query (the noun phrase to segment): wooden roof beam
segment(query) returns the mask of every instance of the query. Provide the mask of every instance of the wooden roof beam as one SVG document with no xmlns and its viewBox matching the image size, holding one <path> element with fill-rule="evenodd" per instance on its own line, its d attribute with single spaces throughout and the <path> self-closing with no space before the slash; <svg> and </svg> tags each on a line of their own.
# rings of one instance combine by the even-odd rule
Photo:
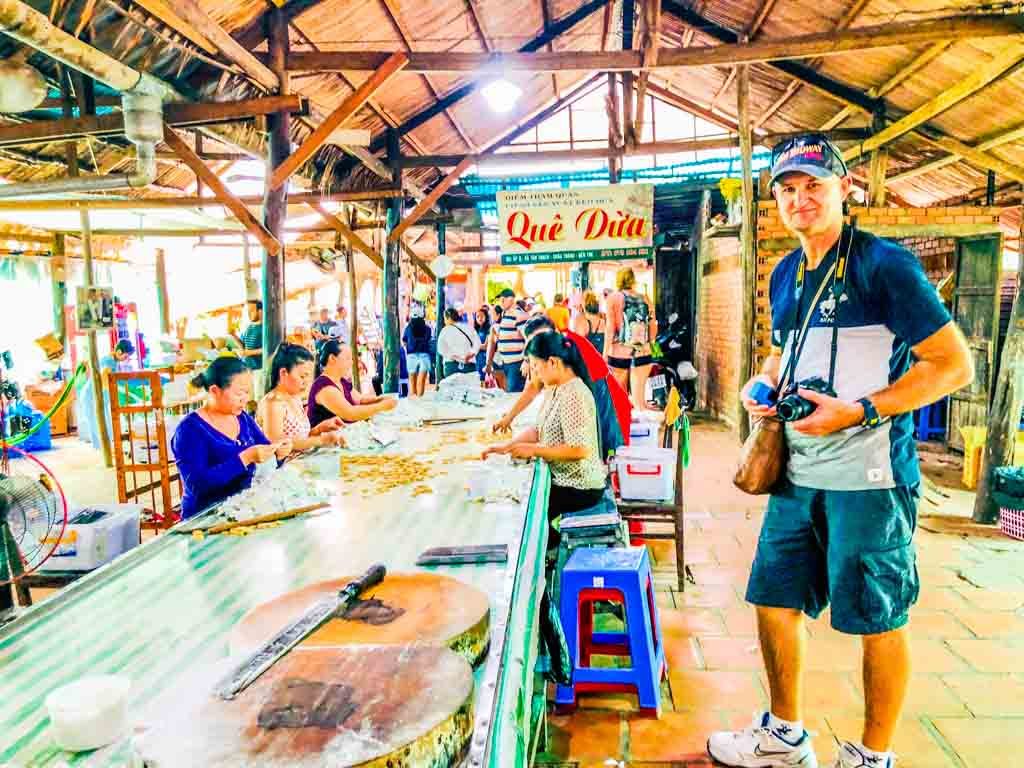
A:
<svg viewBox="0 0 1024 768">
<path fill-rule="evenodd" d="M 1024 168 L 1012 164 L 953 138 L 949 136 L 930 137 L 926 132 L 919 132 L 917 135 L 929 143 L 952 154 L 958 155 L 971 165 L 996 172 L 999 176 L 1019 182 L 1024 184 Z"/>
<path fill-rule="evenodd" d="M 83 210 L 162 210 L 189 209 L 224 205 L 217 197 L 171 196 L 133 198 L 119 198 L 90 196 L 79 198 L 55 199 L 37 198 L 18 200 L 0 200 L 0 212 L 9 211 L 25 212 L 38 211 L 50 211 L 61 212 Z M 398 188 L 358 192 L 344 192 L 328 194 L 289 194 L 288 205 L 334 202 L 360 202 L 398 198 L 404 195 Z M 263 204 L 262 196 L 237 197 L 244 205 L 258 207 Z"/>
<path fill-rule="evenodd" d="M 609 0 L 590 0 L 566 16 L 557 20 L 546 30 L 519 48 L 519 52 L 528 53 L 537 51 L 543 47 L 549 39 L 556 37 L 568 31 L 607 4 Z M 406 134 L 422 125 L 444 110 L 476 91 L 483 82 L 478 78 L 455 88 L 435 103 L 404 121 L 397 129 L 400 135 Z M 386 135 L 381 135 L 371 143 L 370 149 L 374 152 L 384 149 L 386 144 Z"/>
<path fill-rule="evenodd" d="M 405 240 L 400 239 L 400 245 L 409 257 L 411 261 L 424 271 L 431 280 L 436 280 L 437 278 L 430 267 L 419 255 L 415 253 Z"/>
<path fill-rule="evenodd" d="M 489 71 L 515 72 L 616 71 L 631 72 L 654 69 L 761 63 L 798 59 L 814 59 L 885 47 L 903 47 L 949 39 L 1003 37 L 1024 34 L 1024 14 L 967 16 L 860 27 L 840 31 L 760 40 L 747 43 L 730 42 L 719 45 L 663 49 L 656 63 L 645 62 L 643 51 L 536 51 L 505 53 L 488 53 L 457 51 L 421 51 L 409 53 L 409 63 L 405 71 L 418 74 L 441 73 L 469 73 L 484 75 Z M 392 53 L 378 51 L 291 52 L 287 61 L 288 71 L 371 71 L 380 67 Z M 667 12 L 678 5 L 674 0 L 665 0 L 664 7 Z"/>
<path fill-rule="evenodd" d="M 881 85 L 868 91 L 868 95 L 872 97 L 882 97 L 903 83 L 948 50 L 956 41 L 950 40 L 933 43 L 930 47 L 920 54 L 915 54 L 911 61 Z M 843 108 L 821 126 L 821 130 L 829 130 L 838 126 L 857 111 L 849 105 Z"/>
<path fill-rule="evenodd" d="M 754 125 L 755 130 L 760 128 L 792 99 L 804 84 L 798 79 L 794 79 L 779 98 L 766 110 L 760 115 Z M 850 26 L 863 11 L 870 0 L 856 0 L 853 4 L 843 15 L 836 26 L 835 32 L 840 33 L 849 28 Z M 807 61 L 807 65 L 816 68 L 822 63 L 820 59 Z"/>
<path fill-rule="evenodd" d="M 883 146 L 924 124 L 929 120 L 976 94 L 997 80 L 1012 75 L 1024 67 L 1024 55 L 1018 45 L 1014 44 L 1001 49 L 989 62 L 973 69 L 970 74 L 898 120 L 890 124 L 867 140 L 845 151 L 843 155 L 847 161 L 855 159 L 866 153 Z"/>
<path fill-rule="evenodd" d="M 352 246 L 360 251 L 370 259 L 378 268 L 383 270 L 383 259 L 355 232 L 340 218 L 328 211 L 320 203 L 312 203 L 308 206 L 313 210 L 338 233 L 348 241 Z"/>
<path fill-rule="evenodd" d="M 164 133 L 164 142 L 185 161 L 189 167 L 214 193 L 218 199 L 259 241 L 268 253 L 274 256 L 280 253 L 282 245 L 264 225 L 252 214 L 241 200 L 233 194 L 219 178 L 195 153 L 191 146 L 178 135 L 172 128 L 165 126 Z"/>
<path fill-rule="evenodd" d="M 413 51 L 413 38 L 401 17 L 399 9 L 394 0 L 380 0 L 384 7 L 385 11 L 410 55 Z M 444 113 L 449 122 L 469 149 L 475 151 L 476 145 L 455 118 L 450 109 L 446 109 Z M 422 80 L 435 100 L 440 100 L 440 95 L 433 83 L 427 75 L 423 73 Z"/>
<path fill-rule="evenodd" d="M 954 153 L 942 158 L 924 163 L 902 171 L 889 177 L 887 183 L 896 183 L 938 170 L 961 160 L 961 155 Z M 1017 142 L 1024 139 L 1024 123 L 1007 131 L 1001 132 L 978 143 L 971 145 L 975 150 L 983 152 L 1008 143 Z"/>
<path fill-rule="evenodd" d="M 409 62 L 406 53 L 398 52 L 390 56 L 381 66 L 332 112 L 288 158 L 274 169 L 268 183 L 268 189 L 276 189 L 283 185 L 330 137 L 334 130 L 340 127 L 364 105 L 374 93 L 384 85 Z"/>
<path fill-rule="evenodd" d="M 270 93 L 277 93 L 280 88 L 279 78 L 272 70 L 254 56 L 249 49 L 239 43 L 202 9 L 195 0 L 174 0 L 174 9 L 186 22 L 202 32 L 223 56 L 236 65 L 249 77 Z"/>
<path fill-rule="evenodd" d="M 250 118 L 284 110 L 299 114 L 308 110 L 308 102 L 294 95 L 275 96 L 232 102 L 196 103 L 165 103 L 163 108 L 164 122 L 176 128 L 194 127 Z M 89 136 L 99 137 L 124 134 L 123 114 L 111 113 L 105 115 L 53 120 L 45 120 L 0 126 L 0 147 L 57 142 L 77 139 Z"/>
<path fill-rule="evenodd" d="M 394 243 L 399 241 L 402 235 L 408 228 L 416 223 L 440 198 L 451 186 L 455 184 L 464 172 L 477 161 L 471 156 L 467 156 L 431 190 L 425 198 L 418 203 L 410 214 L 397 225 L 388 235 L 388 243 Z"/>
</svg>

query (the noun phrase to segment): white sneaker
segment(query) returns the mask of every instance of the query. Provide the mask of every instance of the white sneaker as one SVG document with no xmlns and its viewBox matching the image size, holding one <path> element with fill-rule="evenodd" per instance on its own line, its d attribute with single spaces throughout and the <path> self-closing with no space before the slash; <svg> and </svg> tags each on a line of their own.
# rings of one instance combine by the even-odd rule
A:
<svg viewBox="0 0 1024 768">
<path fill-rule="evenodd" d="M 765 712 L 755 716 L 751 726 L 743 730 L 715 732 L 710 737 L 707 743 L 708 754 L 717 762 L 730 768 L 787 768 L 795 766 L 802 768 L 819 768 L 809 734 L 805 731 L 793 741 L 790 734 L 768 727 L 769 713 Z"/>
<path fill-rule="evenodd" d="M 854 743 L 843 741 L 839 754 L 835 761 L 829 764 L 826 768 L 893 768 L 895 762 L 893 757 L 883 760 L 876 757 L 867 757 Z"/>
</svg>

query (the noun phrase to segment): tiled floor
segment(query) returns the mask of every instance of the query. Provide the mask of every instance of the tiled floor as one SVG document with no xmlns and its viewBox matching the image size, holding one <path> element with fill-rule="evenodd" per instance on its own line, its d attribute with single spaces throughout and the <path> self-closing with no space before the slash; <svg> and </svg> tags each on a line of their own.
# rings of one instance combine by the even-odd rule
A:
<svg viewBox="0 0 1024 768">
<path fill-rule="evenodd" d="M 742 600 L 765 501 L 741 494 L 732 487 L 730 477 L 738 446 L 735 438 L 719 426 L 704 423 L 694 429 L 693 462 L 686 475 L 687 522 L 686 561 L 692 580 L 683 594 L 678 592 L 671 544 L 652 545 L 658 600 L 669 667 L 660 721 L 637 715 L 635 695 L 583 695 L 576 715 L 550 717 L 548 748 L 539 757 L 540 764 L 586 766 L 707 766 L 706 739 L 710 730 L 747 724 L 754 710 L 767 706 L 767 684 L 761 665 L 753 612 Z M 992 530 L 967 526 L 973 495 L 958 488 L 956 468 L 940 455 L 925 453 L 930 474 L 943 488 L 926 488 L 917 537 L 921 598 L 911 618 L 914 670 L 907 703 L 895 744 L 900 768 L 1014 768 L 1024 765 L 1019 749 L 1024 723 L 1024 546 Z M 827 614 L 809 626 L 806 724 L 814 733 L 820 761 L 834 758 L 836 738 L 858 738 L 863 704 L 858 640 L 839 635 L 829 628 Z M 74 440 L 59 440 L 56 449 L 40 456 L 62 480 L 70 501 L 81 504 L 98 503 L 115 497 L 113 471 L 103 469 L 95 451 Z"/>
<path fill-rule="evenodd" d="M 552 715 L 549 720 L 549 744 L 537 761 L 547 766 L 711 766 L 704 748 L 709 730 L 747 725 L 753 711 L 767 706 L 767 682 L 763 672 L 752 609 L 742 599 L 765 502 L 734 491 L 729 480 L 738 447 L 734 437 L 718 426 L 703 423 L 694 430 L 694 458 L 687 475 L 687 565 L 693 581 L 682 594 L 675 589 L 675 565 L 671 545 L 651 545 L 670 680 L 663 688 L 663 713 L 660 721 L 637 714 L 635 695 L 613 694 L 580 696 L 580 708 L 573 715 Z M 927 454 L 929 474 L 950 487 L 926 488 L 917 537 L 922 597 L 911 618 L 913 677 L 895 745 L 900 768 L 1007 768 L 1024 765 L 1019 747 L 1024 729 L 1024 546 L 993 531 L 964 524 L 974 496 L 956 488 L 956 472 L 941 457 Z M 810 624 L 805 723 L 813 733 L 820 762 L 835 758 L 837 738 L 859 738 L 863 706 L 859 640 L 834 633 L 826 615 Z"/>
</svg>

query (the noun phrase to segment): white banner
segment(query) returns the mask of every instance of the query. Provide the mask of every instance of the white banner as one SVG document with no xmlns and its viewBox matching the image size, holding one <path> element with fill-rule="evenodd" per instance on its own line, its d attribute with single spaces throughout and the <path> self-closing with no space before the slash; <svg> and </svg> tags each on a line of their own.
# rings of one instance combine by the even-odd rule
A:
<svg viewBox="0 0 1024 768">
<path fill-rule="evenodd" d="M 646 258 L 653 253 L 653 219 L 654 187 L 650 184 L 620 184 L 595 187 L 559 189 L 504 191 L 497 193 L 502 265 L 520 264 Z"/>
</svg>

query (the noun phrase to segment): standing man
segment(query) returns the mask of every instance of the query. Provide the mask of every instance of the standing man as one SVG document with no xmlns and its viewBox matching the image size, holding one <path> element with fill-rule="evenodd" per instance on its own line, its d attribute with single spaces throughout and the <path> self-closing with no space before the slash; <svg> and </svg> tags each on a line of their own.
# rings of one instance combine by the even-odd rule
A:
<svg viewBox="0 0 1024 768">
<path fill-rule="evenodd" d="M 501 355 L 502 367 L 507 383 L 507 392 L 522 393 L 525 383 L 525 378 L 522 368 L 524 361 L 525 338 L 522 329 L 529 315 L 516 304 L 514 290 L 507 288 L 499 293 L 497 298 L 503 311 L 498 328 L 496 349 L 491 346 L 485 371 L 490 374 L 493 370 L 493 360 L 495 351 Z"/>
<path fill-rule="evenodd" d="M 318 357 L 324 345 L 331 337 L 340 337 L 340 334 L 334 332 L 335 326 L 335 322 L 330 319 L 328 308 L 321 308 L 319 312 L 319 318 L 317 322 L 313 324 L 312 333 L 315 342 L 316 352 Z"/>
<path fill-rule="evenodd" d="M 338 338 L 348 342 L 349 326 L 347 308 L 341 304 L 336 307 L 336 314 L 334 322 L 329 334 L 333 338 Z"/>
<path fill-rule="evenodd" d="M 262 337 L 263 333 L 262 324 L 262 302 L 258 300 L 250 300 L 247 304 L 248 313 L 250 322 L 243 333 L 240 341 L 244 350 L 242 354 L 248 367 L 253 370 L 262 370 L 263 362 Z"/>
<path fill-rule="evenodd" d="M 744 731 L 712 733 L 707 745 L 711 756 L 725 765 L 758 768 L 818 765 L 803 723 L 803 663 L 807 639 L 804 614 L 816 618 L 831 601 L 831 624 L 838 632 L 862 636 L 866 715 L 860 741 L 844 741 L 833 768 L 892 768 L 892 738 L 900 717 L 911 664 L 906 625 L 919 589 L 913 542 L 920 477 L 914 442 L 911 412 L 968 384 L 974 376 L 968 347 L 914 255 L 898 245 L 844 225 L 844 205 L 852 183 L 839 151 L 822 135 L 808 133 L 774 147 L 770 184 L 785 226 L 799 238 L 802 247 L 784 257 L 771 274 L 772 350 L 760 373 L 742 391 L 744 405 L 753 418 L 774 418 L 776 409 L 760 405 L 748 396 L 756 380 L 777 388 L 781 380 L 803 382 L 815 376 L 831 382 L 835 397 L 800 388 L 798 393 L 815 407 L 809 415 L 784 425 L 790 454 L 787 474 L 770 497 L 745 598 L 756 606 L 759 636 L 770 687 L 771 708 Z"/>
<path fill-rule="evenodd" d="M 567 306 L 567 301 L 562 293 L 555 293 L 553 306 L 547 310 L 547 316 L 551 321 L 558 332 L 564 332 L 569 328 L 570 312 Z"/>
</svg>

